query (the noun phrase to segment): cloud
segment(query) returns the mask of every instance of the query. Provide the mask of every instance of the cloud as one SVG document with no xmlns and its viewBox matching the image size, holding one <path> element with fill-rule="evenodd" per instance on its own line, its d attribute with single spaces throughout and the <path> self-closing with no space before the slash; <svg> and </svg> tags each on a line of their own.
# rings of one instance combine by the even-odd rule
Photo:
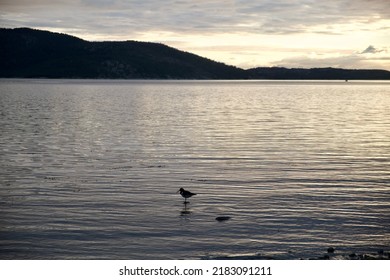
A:
<svg viewBox="0 0 390 280">
<path fill-rule="evenodd" d="M 380 50 L 375 48 L 375 47 L 371 45 L 369 46 L 362 52 L 360 53 L 362 54 L 371 53 L 371 54 L 383 52 L 385 50 Z"/>
<path fill-rule="evenodd" d="M 207 49 L 212 49 L 211 55 L 218 54 L 218 48 L 223 49 L 217 57 L 209 57 L 213 59 L 220 59 L 224 56 L 234 57 L 241 53 L 244 61 L 269 64 L 273 61 L 283 61 L 293 64 L 291 48 L 302 49 L 299 57 L 306 58 L 305 49 L 311 49 L 325 53 L 327 48 L 332 53 L 332 48 L 347 49 L 361 48 L 362 38 L 372 44 L 372 48 L 367 48 L 353 55 L 375 56 L 381 49 L 373 46 L 390 45 L 388 34 L 390 26 L 390 0 L 333 0 L 329 1 L 309 0 L 264 0 L 260 1 L 230 0 L 80 0 L 0 0 L 0 26 L 10 28 L 23 26 L 66 33 L 89 40 L 141 40 L 162 42 L 187 51 L 198 48 L 203 50 L 197 54 L 207 55 Z M 314 58 L 305 59 L 308 64 L 319 60 Z M 246 64 L 238 58 L 233 61 L 239 65 Z M 358 61 L 352 57 L 343 63 Z M 233 46 L 231 52 L 225 49 Z M 223 61 L 229 63 L 230 57 Z M 376 58 L 376 63 L 380 63 L 380 59 Z M 272 53 L 272 48 L 279 52 Z M 221 39 L 217 44 L 215 38 Z M 237 39 L 235 43 L 229 38 Z M 318 62 L 326 63 L 325 59 Z M 253 49 L 258 49 L 257 55 Z"/>
<path fill-rule="evenodd" d="M 50 28 L 56 20 L 62 21 L 62 28 L 76 29 L 81 27 L 86 30 L 99 33 L 101 27 L 111 28 L 111 32 L 121 33 L 125 27 L 129 30 L 133 29 L 142 32 L 159 29 L 174 32 L 234 32 L 253 32 L 269 34 L 287 34 L 311 32 L 338 32 L 327 27 L 337 24 L 344 24 L 350 22 L 373 22 L 388 17 L 390 10 L 390 2 L 381 0 L 354 0 L 323 1 L 305 0 L 283 0 L 279 1 L 269 0 L 257 1 L 235 0 L 168 0 L 164 1 L 156 0 L 142 0 L 136 1 L 114 0 L 39 0 L 35 1 L 27 0 L 1 0 L 1 7 L 4 13 L 15 11 L 21 12 L 28 16 L 29 21 L 24 22 L 28 25 L 35 24 L 38 19 L 46 28 Z M 11 21 L 3 15 L 0 19 L 0 22 Z"/>
<path fill-rule="evenodd" d="M 291 68 L 306 68 L 325 67 L 348 68 L 353 69 L 374 68 L 378 69 L 383 68 L 383 64 L 387 66 L 385 68 L 389 68 L 390 64 L 390 56 L 386 48 L 380 49 L 380 50 L 370 45 L 362 52 L 354 52 L 352 51 L 348 54 L 342 54 L 342 53 L 330 55 L 304 55 L 291 57 L 272 62 L 274 66 L 279 66 Z"/>
</svg>

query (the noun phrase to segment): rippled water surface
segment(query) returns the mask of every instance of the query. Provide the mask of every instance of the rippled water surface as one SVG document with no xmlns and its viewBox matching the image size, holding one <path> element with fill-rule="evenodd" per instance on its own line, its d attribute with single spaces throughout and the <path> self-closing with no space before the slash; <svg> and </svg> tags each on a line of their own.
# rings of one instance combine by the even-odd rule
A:
<svg viewBox="0 0 390 280">
<path fill-rule="evenodd" d="M 0 80 L 0 259 L 190 259 L 259 254 L 283 259 L 316 257 L 331 245 L 341 252 L 355 252 L 390 248 L 390 82 L 348 82 L 193 81 L 130 81 Z M 186 206 L 177 191 L 181 186 L 198 194 Z M 230 220 L 219 222 L 214 219 L 219 216 L 230 216 Z"/>
</svg>

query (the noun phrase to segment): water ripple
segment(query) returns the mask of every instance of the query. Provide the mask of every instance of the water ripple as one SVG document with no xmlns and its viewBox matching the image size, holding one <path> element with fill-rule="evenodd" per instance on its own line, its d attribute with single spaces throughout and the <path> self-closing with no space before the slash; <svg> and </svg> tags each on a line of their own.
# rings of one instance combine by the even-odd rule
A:
<svg viewBox="0 0 390 280">
<path fill-rule="evenodd" d="M 309 258 L 317 255 L 319 249 L 333 246 L 346 253 L 390 248 L 390 139 L 390 99 L 388 83 L 286 82 L 237 82 L 93 81 L 0 80 L 0 168 L 0 259 L 158 259 L 235 257 Z M 186 206 L 176 192 L 181 186 L 198 194 Z M 215 217 L 230 216 L 229 220 L 218 222 Z"/>
</svg>

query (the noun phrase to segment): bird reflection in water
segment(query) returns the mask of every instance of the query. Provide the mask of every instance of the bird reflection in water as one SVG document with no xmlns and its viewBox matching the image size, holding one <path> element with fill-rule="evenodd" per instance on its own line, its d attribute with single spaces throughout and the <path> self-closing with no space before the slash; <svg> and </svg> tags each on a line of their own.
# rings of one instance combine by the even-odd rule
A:
<svg viewBox="0 0 390 280">
<path fill-rule="evenodd" d="M 181 212 L 180 211 L 181 216 L 186 216 L 191 214 L 193 212 L 189 210 L 191 209 L 187 206 L 189 204 L 185 203 L 187 204 L 184 204 L 184 207 Z"/>
</svg>

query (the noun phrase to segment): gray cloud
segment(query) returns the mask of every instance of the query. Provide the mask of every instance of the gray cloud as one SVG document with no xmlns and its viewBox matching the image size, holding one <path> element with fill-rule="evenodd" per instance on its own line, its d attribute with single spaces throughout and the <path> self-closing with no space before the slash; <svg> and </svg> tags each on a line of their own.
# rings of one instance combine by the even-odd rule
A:
<svg viewBox="0 0 390 280">
<path fill-rule="evenodd" d="M 39 0 L 35 1 L 27 0 L 1 0 L 1 6 L 0 23 L 11 25 L 16 23 L 12 21 L 12 13 L 22 13 L 27 15 L 25 25 L 37 25 L 37 21 L 49 28 L 60 21 L 64 29 L 75 29 L 80 28 L 99 33 L 104 26 L 112 32 L 123 32 L 123 28 L 146 32 L 157 29 L 181 32 L 253 32 L 270 34 L 302 33 L 316 25 L 325 24 L 329 25 L 354 21 L 373 21 L 388 17 L 390 13 L 390 1 L 376 0 L 355 0 L 321 1 L 307 0 L 277 1 L 271 0 L 257 1 L 235 0 L 210 0 L 204 1 L 168 0 L 164 1 L 152 0 L 127 1 L 123 0 Z M 332 29 L 326 32 L 332 33 Z"/>
<path fill-rule="evenodd" d="M 371 53 L 371 54 L 383 52 L 385 50 L 380 50 L 371 45 L 369 46 L 362 52 L 360 53 L 362 54 Z"/>
<path fill-rule="evenodd" d="M 68 33 L 85 39 L 102 40 L 140 40 L 144 39 L 168 43 L 175 42 L 173 46 L 190 51 L 197 46 L 189 46 L 194 42 L 187 38 L 198 36 L 213 38 L 220 34 L 238 34 L 252 38 L 261 35 L 272 35 L 279 38 L 284 35 L 307 34 L 319 36 L 328 35 L 340 37 L 349 33 L 365 32 L 368 30 L 373 33 L 380 32 L 385 33 L 390 27 L 380 22 L 390 18 L 390 0 L 331 0 L 327 1 L 311 0 L 258 0 L 254 1 L 236 0 L 92 0 L 0 0 L 0 26 L 13 28 L 24 26 Z M 307 58 L 303 56 L 276 61 L 275 64 L 286 65 L 319 63 L 323 65 L 333 63 L 343 65 L 361 65 L 366 62 L 375 63 L 374 59 L 367 61 L 363 56 L 373 55 L 382 49 L 372 47 L 343 58 L 317 60 Z M 236 46 L 230 46 L 235 43 L 231 41 L 225 44 L 245 56 L 244 60 L 253 61 L 255 54 L 252 48 L 258 48 L 260 57 L 262 47 L 279 48 L 283 58 L 283 49 L 289 48 L 288 44 L 275 45 L 264 42 L 254 44 L 245 51 L 242 42 Z M 370 43 L 377 45 L 387 44 L 388 39 L 384 39 L 379 43 L 370 38 Z M 205 46 L 203 41 L 204 54 L 214 46 Z M 219 47 L 224 46 L 224 41 L 215 45 Z M 164 38 L 164 34 L 173 35 L 169 38 Z M 291 56 L 291 52 L 285 56 Z"/>
<path fill-rule="evenodd" d="M 326 57 L 323 58 L 319 57 L 313 58 L 306 56 L 300 56 L 288 58 L 273 62 L 273 66 L 280 66 L 292 68 L 296 68 L 305 67 L 309 68 L 318 67 L 329 67 L 348 68 L 353 69 L 372 68 L 376 68 L 378 69 L 383 68 L 383 63 L 385 62 L 388 64 L 390 57 L 385 49 L 381 51 L 377 51 L 374 47 L 370 46 L 363 52 L 356 52 L 351 54 L 347 54 L 342 56 Z M 379 52 L 383 53 L 383 55 L 376 57 L 368 57 L 363 54 L 368 54 L 377 53 Z"/>
</svg>

